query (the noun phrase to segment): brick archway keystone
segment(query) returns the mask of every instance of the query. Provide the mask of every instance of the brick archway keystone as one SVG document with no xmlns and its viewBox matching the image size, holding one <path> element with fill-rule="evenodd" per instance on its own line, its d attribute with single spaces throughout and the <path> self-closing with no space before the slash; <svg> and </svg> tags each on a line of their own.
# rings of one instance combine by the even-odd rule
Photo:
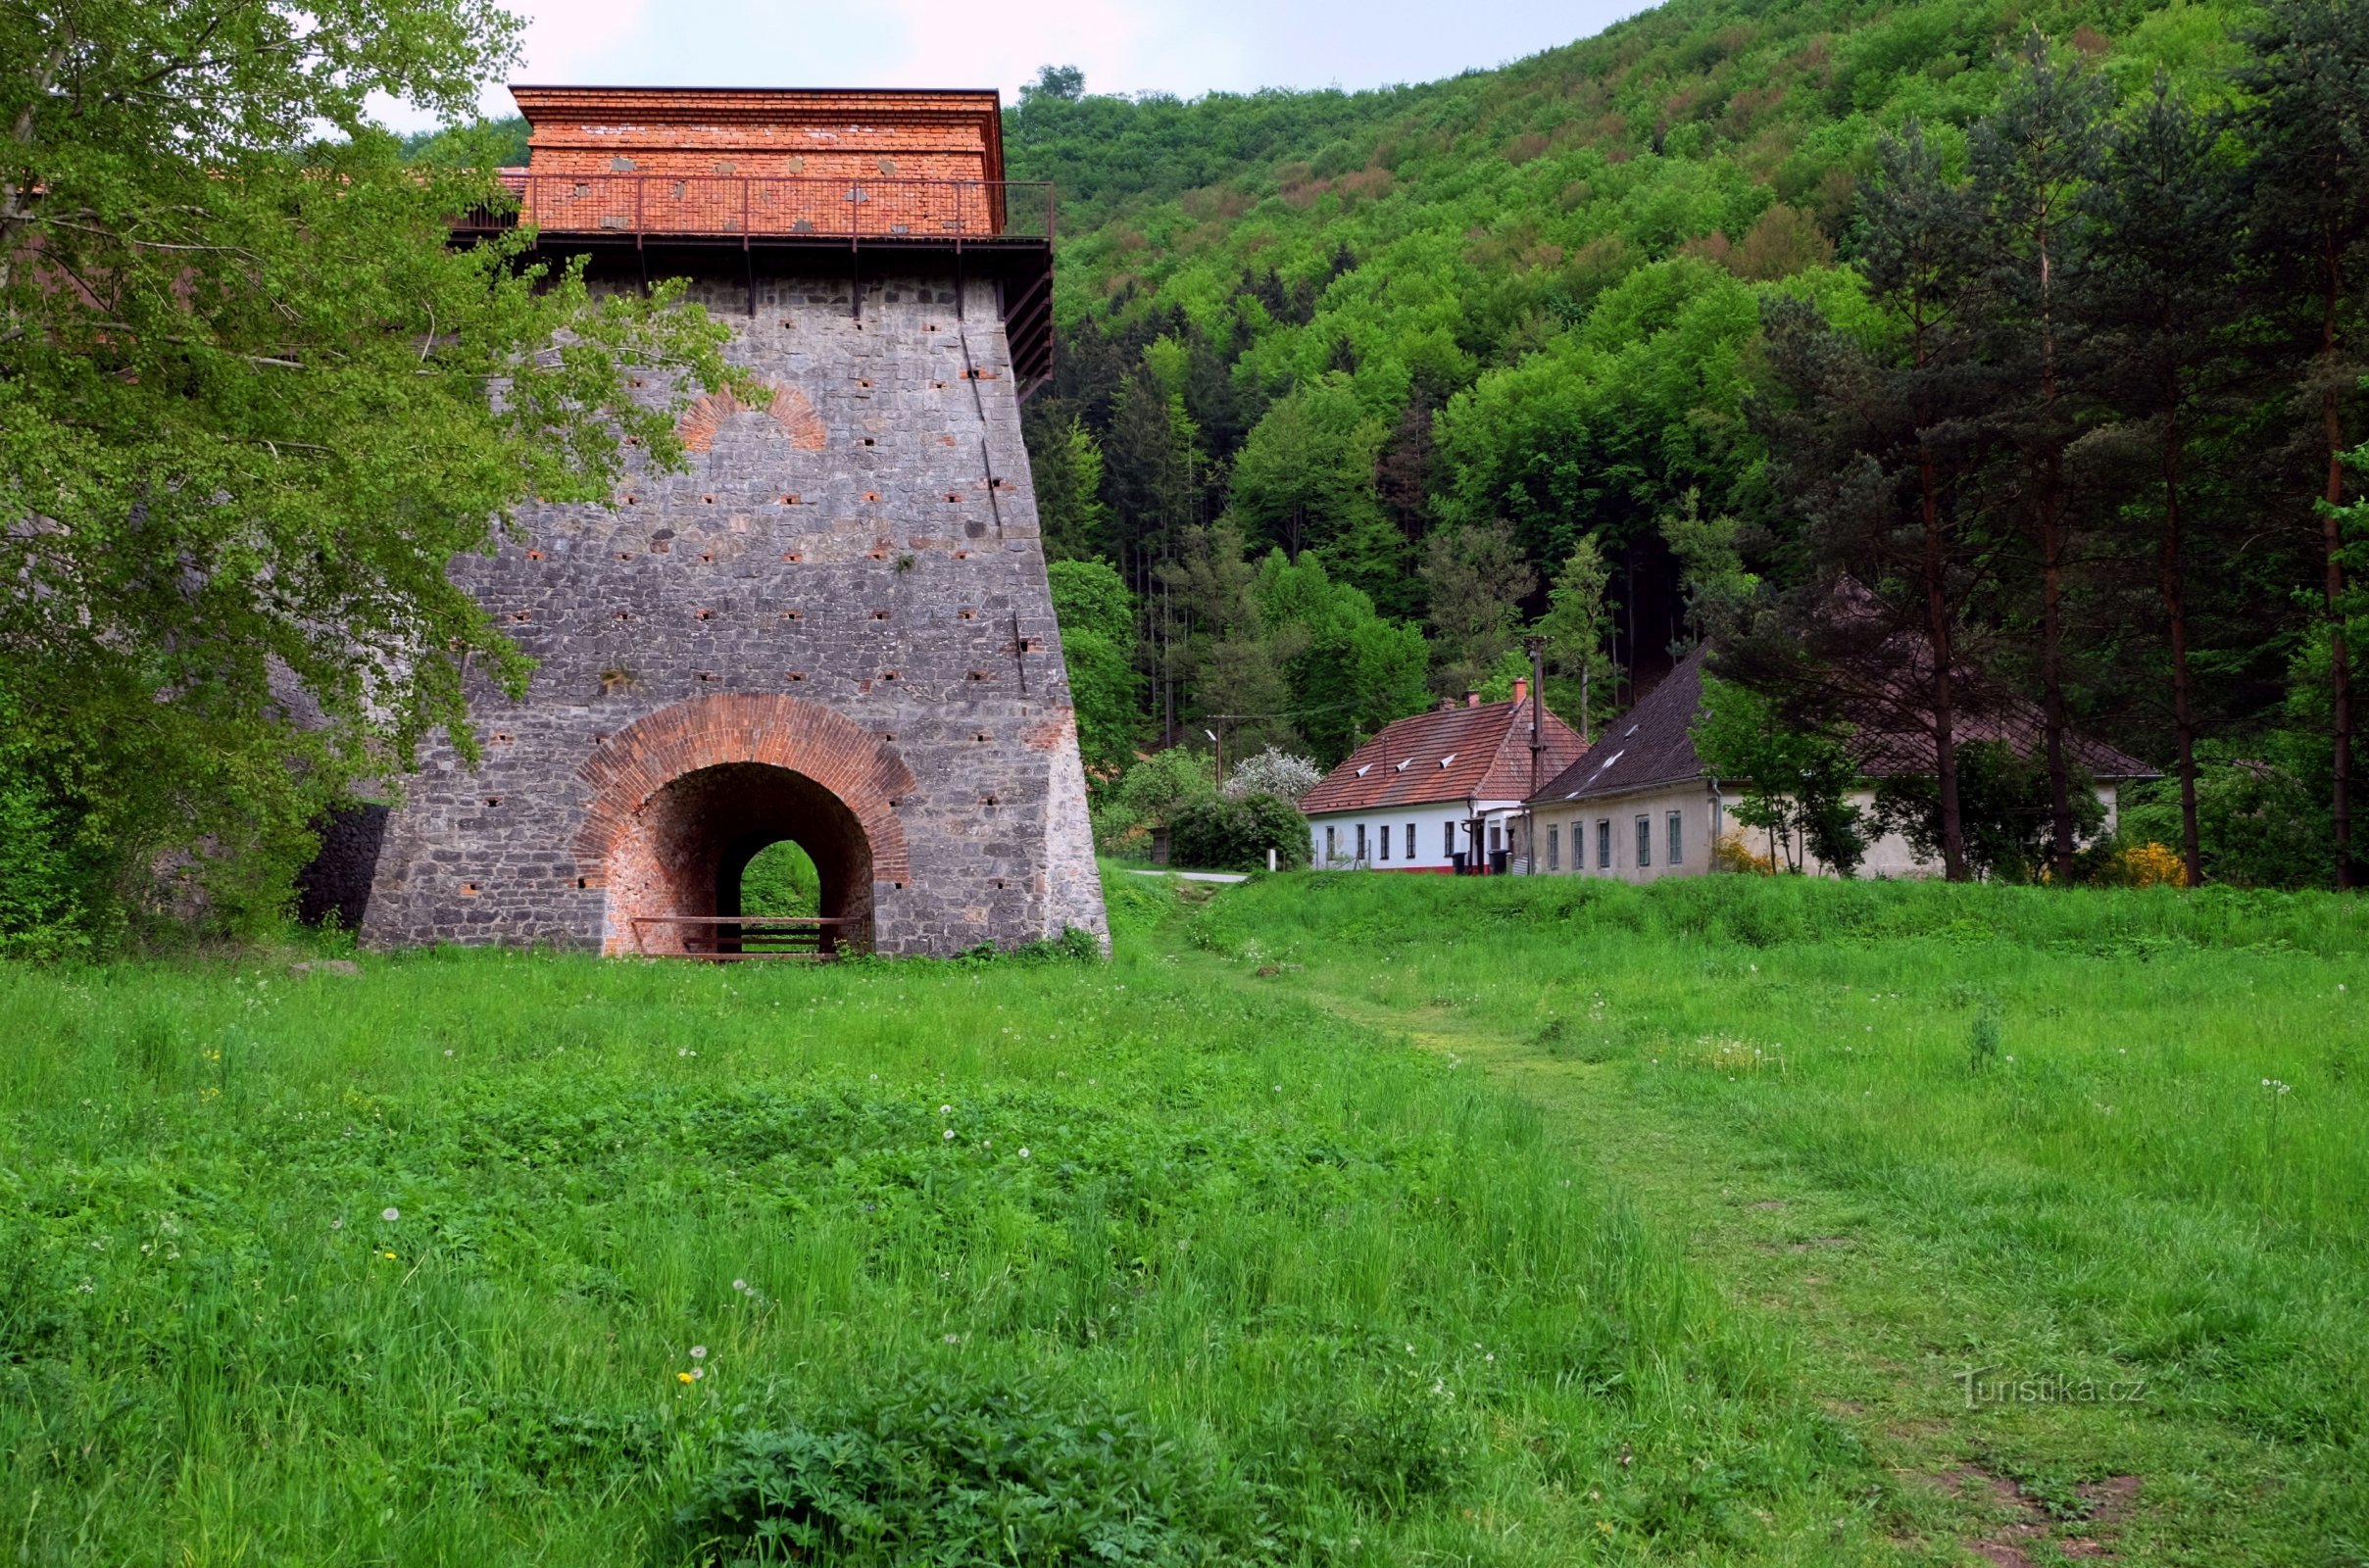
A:
<svg viewBox="0 0 2369 1568">
<path fill-rule="evenodd" d="M 893 804 L 914 788 L 915 778 L 892 746 L 854 721 L 819 704 L 779 695 L 723 694 L 682 701 L 640 718 L 601 743 L 577 772 L 593 789 L 593 800 L 572 847 L 581 878 L 607 878 L 611 856 L 650 800 L 672 781 L 704 768 L 736 763 L 767 763 L 805 776 L 834 795 L 858 820 L 868 842 L 873 882 L 904 885 L 911 877 L 906 842 Z"/>
</svg>

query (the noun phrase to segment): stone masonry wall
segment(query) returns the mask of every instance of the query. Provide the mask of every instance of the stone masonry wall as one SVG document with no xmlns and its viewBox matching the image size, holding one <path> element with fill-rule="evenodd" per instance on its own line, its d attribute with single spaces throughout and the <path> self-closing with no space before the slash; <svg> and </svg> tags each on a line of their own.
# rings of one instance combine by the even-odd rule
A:
<svg viewBox="0 0 2369 1568">
<path fill-rule="evenodd" d="M 868 279 L 858 318 L 846 276 L 759 278 L 753 317 L 744 282 L 694 283 L 693 296 L 736 330 L 729 355 L 772 387 L 767 411 L 707 398 L 683 421 L 693 453 L 687 473 L 631 473 L 608 506 L 529 508 L 497 555 L 461 562 L 456 575 L 539 663 L 525 699 L 514 703 L 482 684 L 471 695 L 482 758 L 472 769 L 448 749 L 431 749 L 388 824 L 363 932 L 373 946 L 445 941 L 631 951 L 630 900 L 606 861 L 666 783 L 696 768 L 759 761 L 816 779 L 847 807 L 839 821 L 869 821 L 870 913 L 879 952 L 935 955 L 1105 927 L 1068 688 L 1049 595 L 1016 397 L 992 282 L 970 281 L 960 309 L 950 276 Z"/>
</svg>

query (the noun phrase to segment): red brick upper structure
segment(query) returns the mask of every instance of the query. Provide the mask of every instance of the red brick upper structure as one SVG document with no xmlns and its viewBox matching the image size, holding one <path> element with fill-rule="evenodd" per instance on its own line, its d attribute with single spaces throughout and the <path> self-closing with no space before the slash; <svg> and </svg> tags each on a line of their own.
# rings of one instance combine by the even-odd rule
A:
<svg viewBox="0 0 2369 1568">
<path fill-rule="evenodd" d="M 880 238 L 994 238 L 1011 225 L 1004 183 L 1000 99 L 994 91 L 887 91 L 519 86 L 511 89 L 530 126 L 530 164 L 515 177 L 526 221 L 548 231 L 615 231 L 675 235 L 854 235 Z"/>
</svg>

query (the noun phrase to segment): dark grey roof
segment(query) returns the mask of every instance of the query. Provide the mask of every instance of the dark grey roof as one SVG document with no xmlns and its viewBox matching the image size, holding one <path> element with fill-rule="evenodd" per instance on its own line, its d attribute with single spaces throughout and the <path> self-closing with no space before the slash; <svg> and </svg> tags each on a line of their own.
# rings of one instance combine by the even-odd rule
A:
<svg viewBox="0 0 2369 1568">
<path fill-rule="evenodd" d="M 1701 706 L 1703 673 L 1707 645 L 1698 646 L 1628 712 L 1596 737 L 1588 754 L 1546 785 L 1533 801 L 1538 804 L 1611 796 L 1702 777 L 1704 771 L 1690 733 Z"/>
<path fill-rule="evenodd" d="M 1694 747 L 1691 730 L 1701 708 L 1707 644 L 1695 649 L 1638 705 L 1597 738 L 1587 755 L 1545 786 L 1532 802 L 1539 805 L 1618 795 L 1706 777 L 1706 771 Z M 1847 742 L 1867 778 L 1931 773 L 1936 751 L 1931 734 L 1904 731 L 1899 720 L 1900 698 L 1893 687 L 1893 703 L 1858 703 L 1865 715 Z M 2045 744 L 2045 721 L 2037 706 L 2018 696 L 1992 691 L 1960 708 L 1954 727 L 1956 743 L 2003 742 L 2028 759 L 2040 756 Z M 2093 737 L 2069 730 L 2067 751 L 2074 766 L 2102 781 L 2157 777 L 2147 764 Z"/>
</svg>

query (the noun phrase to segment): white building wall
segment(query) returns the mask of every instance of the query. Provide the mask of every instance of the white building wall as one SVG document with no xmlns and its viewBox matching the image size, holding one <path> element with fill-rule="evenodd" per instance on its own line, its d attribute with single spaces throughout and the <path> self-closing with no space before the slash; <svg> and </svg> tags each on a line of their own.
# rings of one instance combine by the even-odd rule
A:
<svg viewBox="0 0 2369 1568">
<path fill-rule="evenodd" d="M 1584 802 L 1542 805 L 1536 808 L 1539 857 L 1536 869 L 1545 874 L 1577 874 L 1643 884 L 1667 875 L 1699 875 L 1710 869 L 1712 844 L 1723 825 L 1716 796 L 1700 780 Z M 1648 853 L 1640 862 L 1638 834 L 1641 819 L 1650 838 Z M 1671 858 L 1671 818 L 1678 826 L 1677 857 Z M 1599 847 L 1609 851 L 1607 864 Z"/>
<path fill-rule="evenodd" d="M 1512 801 L 1436 803 L 1310 816 L 1310 864 L 1320 867 L 1329 864 L 1345 868 L 1355 865 L 1380 870 L 1447 872 L 1453 869 L 1452 852 L 1470 847 L 1462 825 L 1477 815 L 1485 818 L 1479 844 L 1484 859 L 1490 845 L 1489 825 L 1496 823 L 1508 846 L 1511 836 L 1509 821 L 1520 813 L 1520 803 Z M 1357 858 L 1358 827 L 1365 829 L 1363 859 Z M 1389 855 L 1382 856 L 1382 829 L 1389 829 Z M 1408 856 L 1407 834 L 1412 826 L 1414 855 Z"/>
<path fill-rule="evenodd" d="M 1701 875 L 1712 869 L 1711 849 L 1721 831 L 1733 835 L 1751 853 L 1785 868 L 1770 832 L 1744 827 L 1724 815 L 1720 803 L 1703 781 L 1584 802 L 1539 806 L 1540 870 L 1604 876 L 1639 884 L 1669 875 Z M 1873 843 L 1857 873 L 1866 878 L 1940 877 L 1943 868 L 1938 859 L 1920 859 L 1902 836 L 1889 833 Z M 2111 834 L 2118 821 L 2118 786 L 2105 782 L 2095 789 L 2106 814 L 2103 832 Z M 1640 816 L 1651 820 L 1653 834 L 1650 864 L 1637 863 L 1636 825 Z M 1674 864 L 1668 857 L 1667 822 L 1673 812 L 1681 819 L 1681 856 Z M 1599 864 L 1599 823 L 1610 823 L 1611 866 Z M 1558 829 L 1556 865 L 1547 864 L 1549 828 Z M 1853 792 L 1852 803 L 1872 815 L 1874 792 Z M 1813 857 L 1804 856 L 1802 870 L 1823 875 L 1826 868 Z M 1574 835 L 1585 850 L 1585 865 L 1573 863 Z"/>
</svg>

